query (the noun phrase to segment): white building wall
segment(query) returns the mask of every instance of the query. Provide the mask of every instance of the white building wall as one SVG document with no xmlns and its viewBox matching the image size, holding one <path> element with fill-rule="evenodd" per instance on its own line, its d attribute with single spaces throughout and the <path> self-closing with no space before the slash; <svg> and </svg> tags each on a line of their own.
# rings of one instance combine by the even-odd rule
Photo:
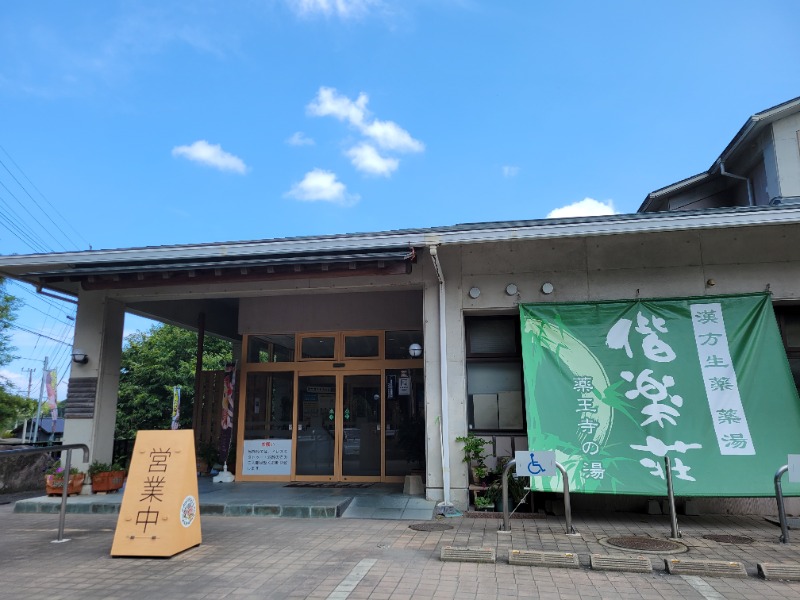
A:
<svg viewBox="0 0 800 600">
<path fill-rule="evenodd" d="M 461 419 L 460 433 L 455 433 L 455 422 L 451 438 L 451 453 L 460 457 L 461 449 L 455 438 L 466 433 L 466 388 L 464 380 L 465 346 L 463 336 L 463 314 L 515 314 L 520 303 L 567 302 L 660 297 L 681 297 L 771 291 L 776 302 L 800 300 L 800 247 L 797 226 L 775 226 L 757 228 L 634 234 L 583 238 L 478 244 L 462 247 L 461 256 L 461 289 L 452 288 L 448 310 L 448 335 L 454 336 L 448 343 L 452 361 L 451 401 L 459 408 L 453 416 Z M 774 512 L 774 499 L 703 500 L 695 502 L 701 510 L 711 512 Z M 605 502 L 592 499 L 593 507 L 614 510 L 638 508 L 618 500 Z M 453 478 L 460 485 L 466 483 L 466 466 L 462 464 Z M 800 499 L 787 500 L 789 510 L 800 511 Z M 517 285 L 518 293 L 510 297 L 505 290 L 509 282 Z M 477 299 L 471 299 L 467 292 L 473 286 L 482 291 Z M 546 281 L 554 285 L 552 294 L 544 294 L 541 287 Z M 450 273 L 458 273 L 459 267 L 451 263 L 448 267 Z"/>
<path fill-rule="evenodd" d="M 124 320 L 124 304 L 108 299 L 103 292 L 82 292 L 79 296 L 74 338 L 74 348 L 79 348 L 87 354 L 89 361 L 85 364 L 72 363 L 70 378 L 97 378 L 93 418 L 70 418 L 68 406 L 63 444 L 86 443 L 90 449 L 90 462 L 95 460 L 108 463 L 112 460 Z M 81 462 L 82 456 L 79 452 L 73 454 L 73 464 L 84 472 L 90 464 Z"/>
<path fill-rule="evenodd" d="M 800 114 L 796 114 L 773 123 L 773 128 L 777 166 L 780 184 L 780 194 L 785 197 L 794 196 L 800 196 Z"/>
</svg>

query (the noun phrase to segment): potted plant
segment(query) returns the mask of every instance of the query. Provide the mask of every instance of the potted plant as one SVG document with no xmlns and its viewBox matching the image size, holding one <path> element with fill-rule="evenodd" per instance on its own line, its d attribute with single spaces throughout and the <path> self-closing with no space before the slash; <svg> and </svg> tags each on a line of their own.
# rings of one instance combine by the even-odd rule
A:
<svg viewBox="0 0 800 600">
<path fill-rule="evenodd" d="M 61 495 L 63 491 L 65 477 L 64 470 L 65 470 L 60 461 L 55 461 L 45 472 L 46 495 Z M 75 467 L 71 467 L 67 479 L 67 495 L 80 494 L 85 476 L 85 475 Z"/>
<path fill-rule="evenodd" d="M 494 500 L 488 496 L 480 494 L 475 495 L 475 507 L 477 511 L 493 511 L 495 506 Z"/>
<path fill-rule="evenodd" d="M 109 464 L 100 462 L 95 460 L 88 469 L 88 474 L 91 480 L 92 488 L 92 493 L 117 491 L 122 488 L 126 473 L 123 467 L 116 463 Z"/>
<path fill-rule="evenodd" d="M 482 485 L 487 475 L 488 471 L 485 463 L 484 447 L 488 441 L 471 433 L 466 436 L 457 437 L 456 441 L 464 443 L 464 453 L 463 462 L 467 463 L 470 469 L 470 473 L 473 484 Z"/>
</svg>

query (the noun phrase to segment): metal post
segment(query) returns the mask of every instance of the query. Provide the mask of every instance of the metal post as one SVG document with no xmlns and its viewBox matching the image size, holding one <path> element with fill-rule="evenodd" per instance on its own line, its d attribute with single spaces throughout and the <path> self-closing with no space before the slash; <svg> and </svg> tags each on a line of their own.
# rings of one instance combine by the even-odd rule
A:
<svg viewBox="0 0 800 600">
<path fill-rule="evenodd" d="M 68 494 L 68 485 L 71 466 L 71 448 L 66 451 L 66 457 L 64 471 L 62 494 L 59 520 L 58 537 L 53 543 L 60 543 L 68 541 L 70 539 L 64 539 L 64 531 L 66 510 Z"/>
<path fill-rule="evenodd" d="M 780 537 L 780 542 L 787 544 L 789 543 L 789 538 L 787 521 L 782 491 L 781 478 L 788 470 L 788 465 L 784 465 L 777 470 L 774 477 L 774 480 L 779 519 L 782 533 Z"/>
<path fill-rule="evenodd" d="M 566 470 L 560 463 L 556 462 L 556 466 L 561 473 L 562 477 L 564 498 L 565 517 L 566 525 L 566 534 L 568 535 L 576 533 L 572 523 L 570 498 L 569 489 L 569 481 Z"/>
<path fill-rule="evenodd" d="M 516 462 L 514 458 L 506 464 L 502 474 L 502 495 L 503 517 L 503 524 L 502 531 L 510 531 L 510 518 L 508 502 L 508 474 L 511 468 L 516 466 Z"/>
<path fill-rule="evenodd" d="M 68 487 L 69 471 L 71 468 L 71 449 L 81 449 L 83 452 L 83 462 L 88 463 L 90 456 L 89 447 L 85 444 L 69 444 L 60 446 L 56 449 L 62 453 L 66 452 L 65 478 L 62 493 L 58 539 L 52 542 L 57 543 L 69 541 L 68 539 L 63 539 L 64 525 L 68 492 Z M 49 453 L 53 451 L 53 446 L 43 448 L 19 448 L 11 450 L 0 450 L 0 459 L 6 456 Z"/>
<path fill-rule="evenodd" d="M 671 466 L 671 462 L 669 456 L 665 456 L 667 490 L 669 507 L 671 524 L 671 538 L 676 539 L 682 537 L 681 533 L 678 529 L 676 510 L 672 479 Z"/>
</svg>

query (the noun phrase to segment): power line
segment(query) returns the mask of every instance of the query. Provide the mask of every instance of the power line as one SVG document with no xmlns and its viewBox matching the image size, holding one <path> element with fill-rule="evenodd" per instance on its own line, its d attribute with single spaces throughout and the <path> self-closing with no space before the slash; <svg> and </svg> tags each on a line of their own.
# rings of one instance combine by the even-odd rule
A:
<svg viewBox="0 0 800 600">
<path fill-rule="evenodd" d="M 72 344 L 68 342 L 51 337 L 40 332 L 35 331 L 14 323 L 10 323 L 10 327 L 16 329 L 38 336 L 40 338 L 44 338 L 64 345 L 71 346 Z"/>
<path fill-rule="evenodd" d="M 14 166 L 31 186 L 35 189 L 41 197 L 73 232 L 77 234 L 79 238 L 81 238 L 87 247 L 91 247 L 91 244 L 83 237 L 79 231 L 72 226 L 69 222 L 47 198 L 29 178 L 4 147 L 0 144 L 0 149 L 8 158 Z M 79 246 L 70 239 L 70 241 L 75 247 Z"/>
</svg>

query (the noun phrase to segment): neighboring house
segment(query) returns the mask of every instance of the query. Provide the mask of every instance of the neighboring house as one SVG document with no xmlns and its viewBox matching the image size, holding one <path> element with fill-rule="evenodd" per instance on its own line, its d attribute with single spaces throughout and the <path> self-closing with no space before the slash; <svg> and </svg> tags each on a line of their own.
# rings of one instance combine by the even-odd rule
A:
<svg viewBox="0 0 800 600">
<path fill-rule="evenodd" d="M 800 202 L 800 97 L 752 115 L 708 170 L 650 193 L 640 207 L 639 212 L 675 211 L 738 206 L 762 206 Z"/>
<path fill-rule="evenodd" d="M 18 438 L 27 442 L 31 442 L 35 439 L 39 442 L 55 441 L 60 442 L 63 436 L 64 428 L 64 417 L 58 417 L 55 423 L 55 427 L 52 419 L 49 416 L 43 417 L 39 420 L 38 435 L 35 436 L 36 426 L 36 418 L 29 419 L 25 422 L 16 426 L 12 431 L 13 437 Z"/>
<path fill-rule="evenodd" d="M 740 132 L 711 171 L 651 194 L 640 213 L 599 217 L 482 223 L 386 232 L 0 257 L 0 273 L 78 303 L 74 344 L 89 360 L 73 363 L 67 399 L 65 441 L 90 443 L 93 460 L 111 461 L 124 315 L 126 311 L 231 340 L 239 367 L 237 408 L 236 474 L 241 481 L 400 481 L 414 471 L 423 471 L 427 496 L 464 507 L 468 501 L 468 472 L 457 437 L 473 432 L 489 439 L 492 453 L 499 456 L 527 447 L 519 305 L 646 298 L 683 298 L 770 291 L 776 308 L 793 316 L 792 306 L 800 301 L 800 205 L 785 201 L 799 195 L 797 145 L 792 168 L 787 132 L 797 121 L 800 103 L 794 101 L 758 115 Z M 723 173 L 749 173 L 763 163 L 768 196 L 748 203 L 744 182 Z M 740 510 L 774 510 L 774 505 L 763 499 Z M 800 351 L 794 328 L 784 329 L 787 342 Z M 744 149 L 761 148 L 751 162 Z"/>
</svg>

